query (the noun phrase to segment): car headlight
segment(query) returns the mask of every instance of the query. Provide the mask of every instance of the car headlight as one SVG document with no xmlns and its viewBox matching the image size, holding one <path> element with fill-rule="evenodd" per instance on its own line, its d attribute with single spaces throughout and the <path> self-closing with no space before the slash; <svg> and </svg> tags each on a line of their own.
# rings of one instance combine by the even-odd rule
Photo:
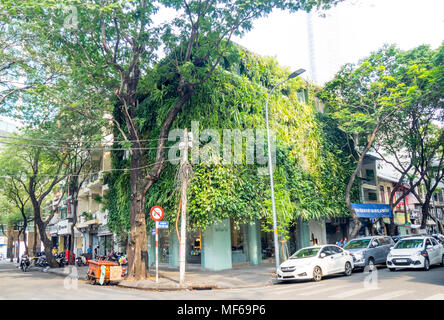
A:
<svg viewBox="0 0 444 320">
<path fill-rule="evenodd" d="M 392 254 L 390 252 L 387 256 L 387 258 L 392 258 Z"/>
<path fill-rule="evenodd" d="M 357 253 L 359 254 L 355 254 L 356 261 L 357 260 L 362 260 L 363 258 L 363 257 L 362 253 Z"/>
<path fill-rule="evenodd" d="M 415 255 L 417 256 L 421 256 L 422 255 L 422 251 L 418 251 L 418 253 L 417 251 Z"/>
</svg>

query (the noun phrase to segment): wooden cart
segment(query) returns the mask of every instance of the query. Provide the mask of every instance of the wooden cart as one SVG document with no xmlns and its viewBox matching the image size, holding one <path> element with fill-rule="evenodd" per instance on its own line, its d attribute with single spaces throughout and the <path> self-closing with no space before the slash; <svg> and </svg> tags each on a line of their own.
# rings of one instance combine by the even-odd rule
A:
<svg viewBox="0 0 444 320">
<path fill-rule="evenodd" d="M 92 285 L 97 283 L 101 284 L 101 285 L 119 281 L 122 279 L 122 267 L 118 263 L 110 261 L 101 260 L 97 261 L 93 260 L 89 260 L 89 268 L 87 278 Z"/>
</svg>

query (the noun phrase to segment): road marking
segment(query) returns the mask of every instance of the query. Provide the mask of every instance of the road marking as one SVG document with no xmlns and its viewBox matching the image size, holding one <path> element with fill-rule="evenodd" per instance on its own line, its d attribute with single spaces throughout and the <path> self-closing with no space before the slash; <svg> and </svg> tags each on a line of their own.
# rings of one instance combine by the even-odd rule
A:
<svg viewBox="0 0 444 320">
<path fill-rule="evenodd" d="M 434 295 L 424 299 L 425 300 L 444 300 L 444 294 L 438 294 Z"/>
<path fill-rule="evenodd" d="M 369 298 L 366 300 L 390 300 L 392 299 L 400 296 L 409 294 L 414 292 L 415 291 L 407 290 L 398 290 L 400 291 L 395 291 L 384 294 Z"/>
<path fill-rule="evenodd" d="M 327 287 L 322 289 L 316 290 L 311 290 L 308 292 L 304 292 L 299 294 L 299 295 L 306 296 L 315 295 L 317 294 L 326 292 L 339 289 L 339 288 L 343 288 L 348 286 L 350 285 L 341 285 L 339 286 L 331 287 Z"/>
<path fill-rule="evenodd" d="M 320 288 L 326 288 L 327 286 L 327 284 L 323 284 L 325 285 L 314 285 L 307 287 L 308 286 L 303 286 L 301 287 L 297 286 L 285 287 L 284 289 L 274 288 L 269 292 L 271 293 L 279 295 L 291 293 L 297 293 L 295 292 L 310 290 L 308 291 L 316 290 Z"/>
<path fill-rule="evenodd" d="M 345 298 L 367 292 L 378 290 L 378 288 L 360 288 L 362 289 L 357 289 L 349 291 L 346 291 L 335 295 L 329 296 L 330 298 L 339 299 Z"/>
</svg>

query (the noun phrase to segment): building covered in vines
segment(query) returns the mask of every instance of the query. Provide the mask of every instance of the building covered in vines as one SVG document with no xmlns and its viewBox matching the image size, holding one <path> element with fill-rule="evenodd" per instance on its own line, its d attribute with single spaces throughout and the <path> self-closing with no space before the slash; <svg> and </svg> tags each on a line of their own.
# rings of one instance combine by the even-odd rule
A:
<svg viewBox="0 0 444 320">
<path fill-rule="evenodd" d="M 201 264 L 202 268 L 216 270 L 231 268 L 236 263 L 258 264 L 273 256 L 271 200 L 266 158 L 265 111 L 266 100 L 272 87 L 287 77 L 290 71 L 281 67 L 274 58 L 258 56 L 238 46 L 233 46 L 232 52 L 220 65 L 209 80 L 197 89 L 191 100 L 179 114 L 173 125 L 173 129 L 186 129 L 193 133 L 193 146 L 189 152 L 189 160 L 192 165 L 192 175 L 187 194 L 187 263 Z M 333 120 L 324 112 L 324 107 L 315 96 L 319 88 L 299 78 L 295 78 L 280 86 L 270 98 L 270 126 L 275 136 L 274 167 L 275 193 L 279 236 L 283 257 L 302 247 L 336 241 L 348 232 L 340 228 L 349 215 L 344 200 L 346 184 L 354 166 L 349 142 Z M 156 204 L 163 207 L 169 228 L 160 230 L 160 260 L 172 267 L 178 266 L 178 213 L 180 201 L 179 163 L 180 153 L 177 147 L 180 135 L 172 135 L 167 144 L 167 163 L 160 178 L 146 195 L 148 245 L 150 262 L 154 261 L 153 221 L 149 217 L 149 209 Z M 136 121 L 144 141 L 147 168 L 155 161 L 157 141 L 162 120 L 175 101 L 178 82 L 173 60 L 166 58 L 147 73 L 140 90 Z M 108 226 L 120 239 L 121 248 L 125 250 L 129 227 L 129 171 L 117 170 L 108 174 L 106 178 L 109 188 L 105 201 L 108 212 Z M 128 152 L 115 150 L 112 154 L 112 168 L 119 169 L 129 168 Z M 120 125 L 114 132 L 114 140 L 122 140 L 126 127 L 116 111 L 114 118 Z M 250 148 L 253 140 L 255 148 Z M 359 196 L 356 188 L 354 195 Z"/>
</svg>

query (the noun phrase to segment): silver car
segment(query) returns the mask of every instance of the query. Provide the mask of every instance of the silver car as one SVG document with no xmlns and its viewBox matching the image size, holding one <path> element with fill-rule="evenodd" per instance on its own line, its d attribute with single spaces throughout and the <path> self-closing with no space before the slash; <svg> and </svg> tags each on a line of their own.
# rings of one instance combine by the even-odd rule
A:
<svg viewBox="0 0 444 320">
<path fill-rule="evenodd" d="M 354 265 L 355 269 L 364 269 L 367 265 L 371 272 L 375 269 L 375 265 L 382 264 L 386 264 L 387 256 L 390 252 L 390 248 L 394 246 L 394 242 L 391 237 L 387 236 L 367 236 L 369 237 L 356 238 L 349 241 L 344 247 L 344 249 L 350 252 L 353 256 Z"/>
</svg>

